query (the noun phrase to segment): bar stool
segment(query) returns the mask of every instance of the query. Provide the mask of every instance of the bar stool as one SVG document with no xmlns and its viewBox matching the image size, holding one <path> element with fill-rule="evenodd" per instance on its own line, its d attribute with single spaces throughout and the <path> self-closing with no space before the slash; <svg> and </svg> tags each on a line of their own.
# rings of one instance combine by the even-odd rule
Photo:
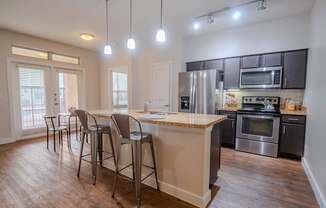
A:
<svg viewBox="0 0 326 208">
<path fill-rule="evenodd" d="M 78 118 L 75 112 L 76 108 L 72 107 L 68 109 L 68 113 L 59 113 L 58 116 L 58 121 L 60 126 L 62 122 L 62 119 L 60 118 L 64 118 L 64 123 L 67 127 L 68 125 L 69 136 L 71 139 L 71 129 L 72 119 L 76 120 L 75 121 L 76 137 L 77 142 L 78 140 Z M 82 135 L 81 131 L 80 130 L 80 139 Z M 81 130 L 81 125 L 80 128 Z"/>
<path fill-rule="evenodd" d="M 102 165 L 104 160 L 108 159 L 113 158 L 115 167 L 116 165 L 116 160 L 115 156 L 113 143 L 112 134 L 110 126 L 106 125 L 99 125 L 95 117 L 89 113 L 83 110 L 75 110 L 75 112 L 81 122 L 82 128 L 81 148 L 80 151 L 79 164 L 77 173 L 77 177 L 81 176 L 80 175 L 81 164 L 81 160 L 92 163 L 92 171 L 93 185 L 97 184 L 96 183 L 96 173 L 97 163 L 99 162 L 102 167 Z M 85 139 L 85 135 L 92 134 L 91 139 L 91 153 L 83 155 L 83 151 Z M 103 134 L 107 134 L 109 137 L 109 141 L 112 153 L 107 152 L 103 150 Z M 83 158 L 91 155 L 91 161 Z M 109 156 L 103 158 L 103 153 L 109 154 Z M 93 124 L 89 125 L 89 120 L 93 120 Z M 99 154 L 99 160 L 97 160 L 97 154 Z"/>
<path fill-rule="evenodd" d="M 155 174 L 157 189 L 159 192 L 159 186 L 157 174 L 155 155 L 154 150 L 153 139 L 151 134 L 143 132 L 141 124 L 138 120 L 129 115 L 117 114 L 113 114 L 112 119 L 117 129 L 119 136 L 120 141 L 119 146 L 116 151 L 117 153 L 117 162 L 114 181 L 113 189 L 112 193 L 112 197 L 114 197 L 116 188 L 118 181 L 118 176 L 125 177 L 132 180 L 135 184 L 135 191 L 137 207 L 140 207 L 141 201 L 141 182 L 143 181 L 153 174 Z M 121 146 L 127 144 L 131 144 L 132 156 L 132 163 L 123 167 L 119 170 L 119 161 L 120 157 L 119 153 L 120 153 Z M 151 149 L 153 165 L 154 167 L 147 166 L 142 164 L 142 144 L 149 144 Z M 121 174 L 121 171 L 131 166 L 133 166 L 133 179 Z M 142 179 L 141 176 L 141 172 L 142 166 L 145 166 L 154 170 Z M 130 131 L 130 123 L 132 122 L 136 123 L 138 127 L 138 131 Z"/>
<path fill-rule="evenodd" d="M 54 144 L 54 152 L 56 152 L 56 134 L 58 131 L 59 135 L 59 144 L 63 143 L 62 139 L 63 137 L 63 132 L 66 131 L 67 135 L 67 137 L 68 147 L 71 148 L 71 141 L 68 135 L 68 130 L 66 126 L 61 126 L 59 121 L 58 120 L 58 125 L 55 125 L 54 118 L 55 120 L 56 116 L 49 115 L 45 115 L 44 118 L 47 130 L 47 149 L 49 149 L 49 133 L 52 132 L 53 132 Z"/>
</svg>

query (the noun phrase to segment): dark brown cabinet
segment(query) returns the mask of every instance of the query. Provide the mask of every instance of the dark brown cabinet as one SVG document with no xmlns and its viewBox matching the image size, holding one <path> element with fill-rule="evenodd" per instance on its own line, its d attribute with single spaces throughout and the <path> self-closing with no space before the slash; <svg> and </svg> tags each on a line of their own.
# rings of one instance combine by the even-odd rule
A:
<svg viewBox="0 0 326 208">
<path fill-rule="evenodd" d="M 224 89 L 237 89 L 239 88 L 240 72 L 240 58 L 238 57 L 234 58 L 229 58 L 224 60 Z"/>
<path fill-rule="evenodd" d="M 233 148 L 235 148 L 235 144 L 236 128 L 236 112 L 226 111 L 219 111 L 220 116 L 221 115 L 224 115 L 228 117 L 226 120 L 225 119 L 221 125 L 221 140 L 222 146 Z"/>
<path fill-rule="evenodd" d="M 280 134 L 279 151 L 279 155 L 284 157 L 300 159 L 304 155 L 305 133 L 305 117 L 303 116 L 290 116 L 284 115 L 286 116 L 282 116 L 282 121 L 280 129 Z"/>
<path fill-rule="evenodd" d="M 196 62 L 189 62 L 185 65 L 187 65 L 187 71 L 192 71 L 203 70 L 204 68 L 204 63 L 203 61 L 200 61 Z"/>
<path fill-rule="evenodd" d="M 262 55 L 262 62 L 261 66 L 264 67 L 271 67 L 282 66 L 282 53 L 272 53 L 270 54 L 266 54 Z"/>
<path fill-rule="evenodd" d="M 211 137 L 211 148 L 210 167 L 210 178 L 209 183 L 210 187 L 214 185 L 218 177 L 218 175 L 217 174 L 220 168 L 221 164 L 221 124 L 215 124 L 212 130 Z"/>
<path fill-rule="evenodd" d="M 222 71 L 224 67 L 223 66 L 223 59 L 218 59 L 214 60 L 209 60 L 204 62 L 204 69 L 208 70 L 211 69 L 215 69 L 221 71 Z"/>
<path fill-rule="evenodd" d="M 259 67 L 260 63 L 260 56 L 258 55 L 253 55 L 251 56 L 245 56 L 241 58 L 241 68 L 255 68 Z"/>
<path fill-rule="evenodd" d="M 308 50 L 300 50 L 296 51 L 284 52 L 284 59 L 283 78 L 283 89 L 304 89 L 306 84 L 306 74 L 307 58 Z"/>
</svg>

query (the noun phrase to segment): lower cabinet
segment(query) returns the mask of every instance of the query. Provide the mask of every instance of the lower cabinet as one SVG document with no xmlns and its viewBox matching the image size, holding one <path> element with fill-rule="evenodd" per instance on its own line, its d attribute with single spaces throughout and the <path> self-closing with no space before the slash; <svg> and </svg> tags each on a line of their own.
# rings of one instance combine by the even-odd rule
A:
<svg viewBox="0 0 326 208">
<path fill-rule="evenodd" d="M 236 127 L 236 112 L 226 111 L 219 111 L 219 114 L 227 116 L 228 118 L 222 122 L 221 127 L 221 142 L 222 146 L 226 147 L 235 148 Z"/>
<path fill-rule="evenodd" d="M 303 116 L 282 116 L 282 121 L 280 129 L 279 153 L 279 156 L 289 158 L 300 159 L 302 158 L 304 154 L 305 134 L 305 117 Z"/>
</svg>

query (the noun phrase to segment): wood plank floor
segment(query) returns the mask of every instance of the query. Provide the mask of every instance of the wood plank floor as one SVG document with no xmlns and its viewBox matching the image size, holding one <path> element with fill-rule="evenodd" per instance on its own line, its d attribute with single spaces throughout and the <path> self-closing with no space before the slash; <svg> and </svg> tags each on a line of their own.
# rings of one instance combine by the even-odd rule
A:
<svg viewBox="0 0 326 208">
<path fill-rule="evenodd" d="M 78 162 L 79 143 L 73 138 L 73 150 L 69 152 L 66 144 L 55 154 L 51 148 L 49 152 L 46 148 L 45 138 L 39 138 L 0 146 L 0 208 L 50 208 L 54 207 L 67 208 L 77 207 L 86 208 L 92 207 L 97 208 L 107 207 L 114 208 L 121 208 L 134 207 L 134 195 L 132 184 L 127 181 L 121 181 L 119 190 L 115 200 L 111 198 L 113 172 L 102 168 L 98 168 L 98 181 L 96 186 L 92 185 L 90 176 L 91 172 L 89 163 L 83 163 L 80 180 L 75 176 Z M 219 180 L 213 190 L 214 198 L 208 207 L 214 208 L 270 208 L 280 207 L 289 208 L 318 207 L 311 188 L 299 162 L 287 160 L 269 158 L 238 152 L 228 149 L 222 149 L 222 167 Z M 189 208 L 193 206 L 147 187 L 143 191 L 143 208 L 155 207 L 162 208 Z"/>
</svg>

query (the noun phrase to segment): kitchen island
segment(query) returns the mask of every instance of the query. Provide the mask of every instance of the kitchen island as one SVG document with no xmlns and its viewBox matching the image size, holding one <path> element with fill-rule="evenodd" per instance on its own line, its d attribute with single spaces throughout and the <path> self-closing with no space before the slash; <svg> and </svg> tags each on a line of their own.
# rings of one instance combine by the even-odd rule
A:
<svg viewBox="0 0 326 208">
<path fill-rule="evenodd" d="M 211 199 L 211 193 L 210 186 L 217 180 L 217 172 L 219 168 L 220 152 L 219 124 L 226 118 L 225 116 L 182 113 L 145 113 L 140 111 L 130 110 L 109 111 L 103 110 L 90 112 L 104 121 L 108 121 L 113 113 L 117 113 L 128 114 L 141 121 L 143 127 L 143 131 L 151 133 L 153 135 L 157 166 L 158 175 L 161 191 L 165 192 L 189 203 L 199 207 L 205 207 Z M 131 157 L 131 153 L 130 148 L 126 146 L 121 152 L 122 165 L 129 164 Z M 147 165 L 152 165 L 149 147 L 145 146 L 143 149 L 143 163 Z M 155 182 L 154 178 L 149 178 L 143 182 L 149 185 L 155 187 Z M 109 161 L 103 165 L 114 170 L 114 163 Z M 129 176 L 132 174 L 131 170 L 124 173 Z M 143 168 L 142 172 L 146 173 L 146 168 Z M 107 149 L 109 149 L 109 145 L 105 145 Z"/>
</svg>

